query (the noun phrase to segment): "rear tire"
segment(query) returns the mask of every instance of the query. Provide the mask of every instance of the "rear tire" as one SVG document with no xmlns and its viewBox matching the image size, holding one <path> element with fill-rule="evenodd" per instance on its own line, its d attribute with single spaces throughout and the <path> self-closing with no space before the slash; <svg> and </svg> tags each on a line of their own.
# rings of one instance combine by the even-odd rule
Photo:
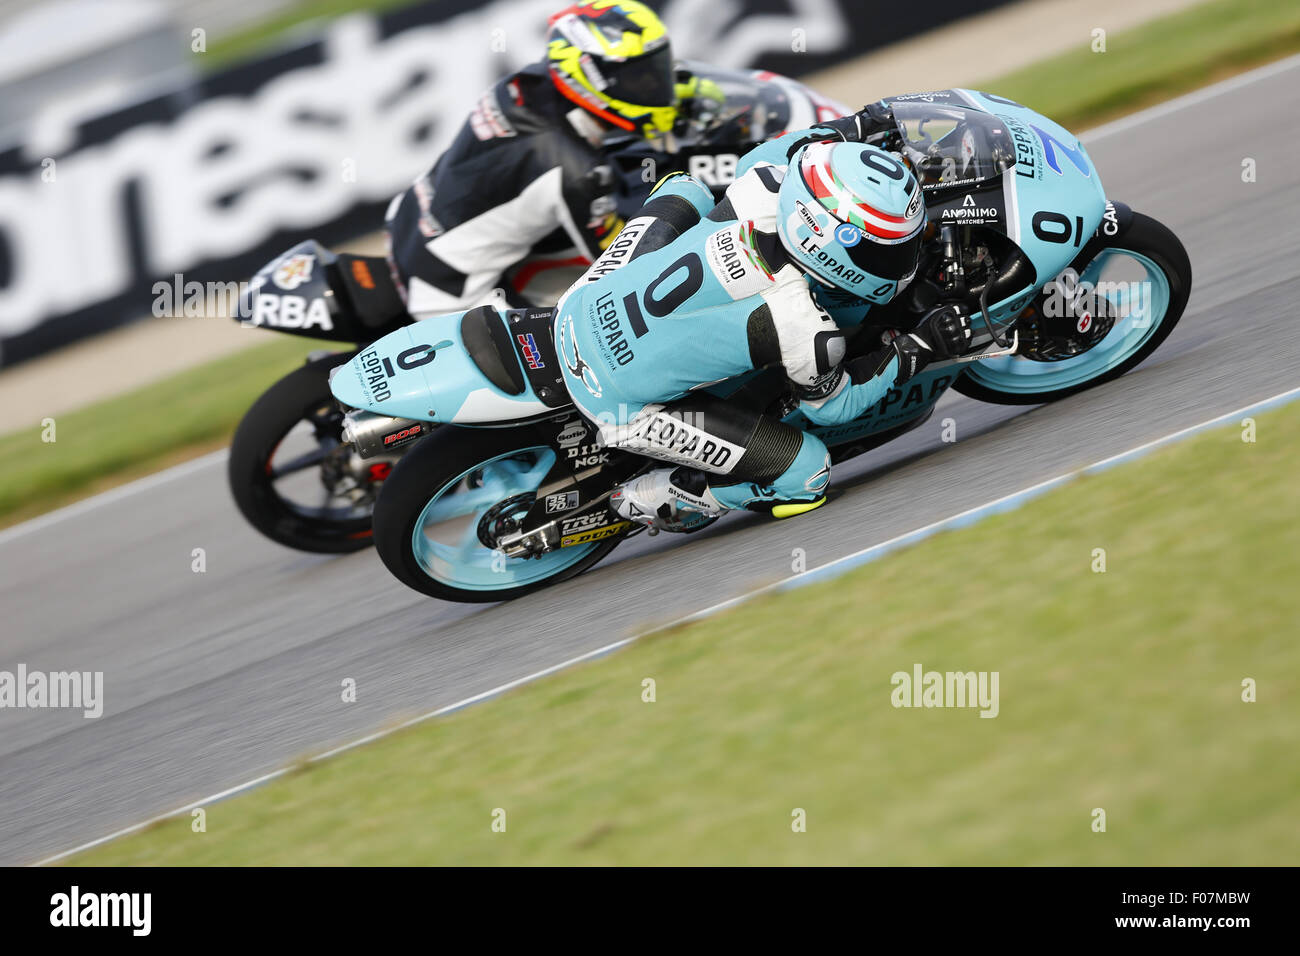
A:
<svg viewBox="0 0 1300 956">
<path fill-rule="evenodd" d="M 1175 234 L 1160 222 L 1148 216 L 1135 212 L 1129 227 L 1121 237 L 1094 239 L 1078 259 L 1080 272 L 1102 252 L 1108 249 L 1133 252 L 1152 261 L 1163 273 L 1168 284 L 1168 303 L 1158 326 L 1140 346 L 1120 362 L 1086 381 L 1056 388 L 1012 390 L 1001 385 L 998 376 L 975 363 L 951 386 L 960 394 L 985 402 L 1009 405 L 1041 404 L 1058 400 L 1116 379 L 1142 362 L 1162 344 L 1179 321 L 1187 304 L 1192 282 L 1191 264 L 1185 249 Z M 1011 360 L 1021 362 L 1028 359 Z"/>
<path fill-rule="evenodd" d="M 421 562 L 414 543 L 416 527 L 436 498 L 458 485 L 460 479 L 481 466 L 516 451 L 547 445 L 554 431 L 530 426 L 507 428 L 471 428 L 443 425 L 409 449 L 384 483 L 374 511 L 374 540 L 378 554 L 392 574 L 412 589 L 442 600 L 472 603 L 496 602 L 513 599 L 578 575 L 605 557 L 622 539 L 622 535 L 569 549 L 560 549 L 540 558 L 505 558 L 508 568 L 534 571 L 533 561 L 550 560 L 558 565 L 566 551 L 575 552 L 573 561 L 541 579 L 511 587 L 504 577 L 500 588 L 490 581 L 471 588 L 433 576 Z M 493 553 L 482 547 L 483 554 Z"/>
<path fill-rule="evenodd" d="M 372 541 L 370 516 L 339 520 L 300 513 L 278 493 L 270 474 L 270 463 L 280 443 L 294 427 L 312 415 L 333 417 L 335 409 L 328 382 L 329 370 L 351 359 L 355 352 L 333 354 L 311 361 L 280 379 L 257 400 L 242 419 L 232 440 L 227 469 L 229 483 L 236 505 L 249 523 L 265 537 L 294 549 L 317 553 L 349 553 L 369 547 Z"/>
</svg>

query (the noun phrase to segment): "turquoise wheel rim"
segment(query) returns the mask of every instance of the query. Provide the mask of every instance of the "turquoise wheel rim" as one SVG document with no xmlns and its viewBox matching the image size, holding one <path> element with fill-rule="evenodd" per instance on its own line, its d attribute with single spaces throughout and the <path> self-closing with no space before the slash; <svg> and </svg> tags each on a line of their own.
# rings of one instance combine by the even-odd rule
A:
<svg viewBox="0 0 1300 956">
<path fill-rule="evenodd" d="M 423 573 L 448 586 L 477 591 L 506 590 L 547 580 L 577 564 L 596 547 L 595 543 L 560 549 L 532 559 L 510 558 L 483 545 L 477 532 L 487 513 L 512 498 L 534 495 L 555 461 L 555 452 L 547 446 L 535 446 L 505 453 L 473 467 L 440 488 L 423 508 L 412 529 L 412 552 Z M 528 505 L 522 504 L 506 509 L 505 514 L 520 514 Z"/>
<path fill-rule="evenodd" d="M 1122 364 L 1139 351 L 1159 329 L 1166 319 L 1171 296 L 1168 278 L 1162 268 L 1148 257 L 1129 250 L 1113 248 L 1102 250 L 1080 276 L 1080 281 L 1096 285 L 1108 268 L 1116 266 L 1121 259 L 1135 264 L 1146 274 L 1136 282 L 1140 288 L 1134 289 L 1132 282 L 1119 283 L 1120 288 L 1107 291 L 1105 297 L 1120 318 L 1102 340 L 1087 352 L 1058 362 L 1041 362 L 1015 356 L 1007 356 L 973 363 L 968 373 L 971 380 L 996 391 L 1022 394 L 1062 390 L 1086 384 Z"/>
</svg>

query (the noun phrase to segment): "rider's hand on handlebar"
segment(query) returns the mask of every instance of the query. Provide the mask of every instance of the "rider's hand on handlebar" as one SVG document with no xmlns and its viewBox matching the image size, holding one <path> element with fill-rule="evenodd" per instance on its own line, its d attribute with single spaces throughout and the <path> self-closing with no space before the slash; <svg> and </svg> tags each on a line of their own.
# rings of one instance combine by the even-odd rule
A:
<svg viewBox="0 0 1300 956">
<path fill-rule="evenodd" d="M 867 105 L 857 112 L 825 122 L 823 126 L 828 126 L 838 131 L 846 142 L 875 143 L 879 140 L 887 138 L 897 132 L 892 109 L 876 101 Z"/>
<path fill-rule="evenodd" d="M 964 354 L 971 346 L 973 335 L 969 315 L 958 305 L 943 305 L 934 309 L 924 317 L 910 336 L 933 353 L 927 360 L 954 358 Z"/>
<path fill-rule="evenodd" d="M 869 136 L 874 133 L 887 132 L 895 132 L 897 128 L 892 108 L 880 102 L 872 102 L 861 108 L 857 114 L 862 129 L 865 135 Z"/>
<path fill-rule="evenodd" d="M 899 361 L 895 384 L 901 384 L 914 376 L 929 364 L 962 355 L 971 346 L 972 332 L 969 318 L 959 306 L 945 305 L 936 308 L 926 315 L 912 332 L 907 334 L 887 333 L 890 337 L 888 341 Z"/>
</svg>

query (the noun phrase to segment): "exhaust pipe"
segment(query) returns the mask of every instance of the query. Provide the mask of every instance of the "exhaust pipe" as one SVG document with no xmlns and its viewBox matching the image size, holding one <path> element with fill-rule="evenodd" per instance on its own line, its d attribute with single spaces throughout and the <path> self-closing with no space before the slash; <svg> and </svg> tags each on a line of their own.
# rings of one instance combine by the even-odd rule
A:
<svg viewBox="0 0 1300 956">
<path fill-rule="evenodd" d="M 351 444 L 362 459 L 367 459 L 384 454 L 389 454 L 397 449 L 412 443 L 434 429 L 434 423 L 379 415 L 368 411 L 354 410 L 345 415 L 342 427 L 342 437 L 345 443 Z"/>
</svg>

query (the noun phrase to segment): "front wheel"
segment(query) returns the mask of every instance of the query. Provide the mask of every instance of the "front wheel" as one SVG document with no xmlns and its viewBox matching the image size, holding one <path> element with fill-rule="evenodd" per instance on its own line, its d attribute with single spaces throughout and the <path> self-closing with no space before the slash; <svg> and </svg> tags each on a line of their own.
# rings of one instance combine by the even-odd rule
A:
<svg viewBox="0 0 1300 956">
<path fill-rule="evenodd" d="M 1143 361 L 1166 339 L 1183 314 L 1191 288 L 1191 266 L 1186 251 L 1176 235 L 1156 219 L 1134 212 L 1129 226 L 1120 237 L 1098 239 L 1080 258 L 1078 290 L 1091 290 L 1097 309 L 1078 312 L 1080 336 L 1086 334 L 1086 323 L 1095 320 L 1113 322 L 1105 333 L 1081 348 L 1067 328 L 1054 349 L 1041 341 L 1035 358 L 1016 355 L 974 362 L 952 387 L 961 394 L 985 402 L 1014 405 L 1039 404 L 1054 401 L 1118 378 Z M 1049 293 L 1040 293 L 1034 308 L 1044 312 Z"/>
<path fill-rule="evenodd" d="M 620 537 L 564 548 L 529 558 L 507 557 L 494 546 L 499 536 L 517 525 L 535 501 L 537 491 L 556 460 L 546 434 L 531 427 L 477 429 L 443 425 L 409 449 L 384 484 L 375 506 L 373 527 L 376 550 L 386 566 L 404 584 L 427 595 L 451 601 L 478 603 L 508 600 L 577 575 L 599 561 L 620 542 Z"/>
</svg>

